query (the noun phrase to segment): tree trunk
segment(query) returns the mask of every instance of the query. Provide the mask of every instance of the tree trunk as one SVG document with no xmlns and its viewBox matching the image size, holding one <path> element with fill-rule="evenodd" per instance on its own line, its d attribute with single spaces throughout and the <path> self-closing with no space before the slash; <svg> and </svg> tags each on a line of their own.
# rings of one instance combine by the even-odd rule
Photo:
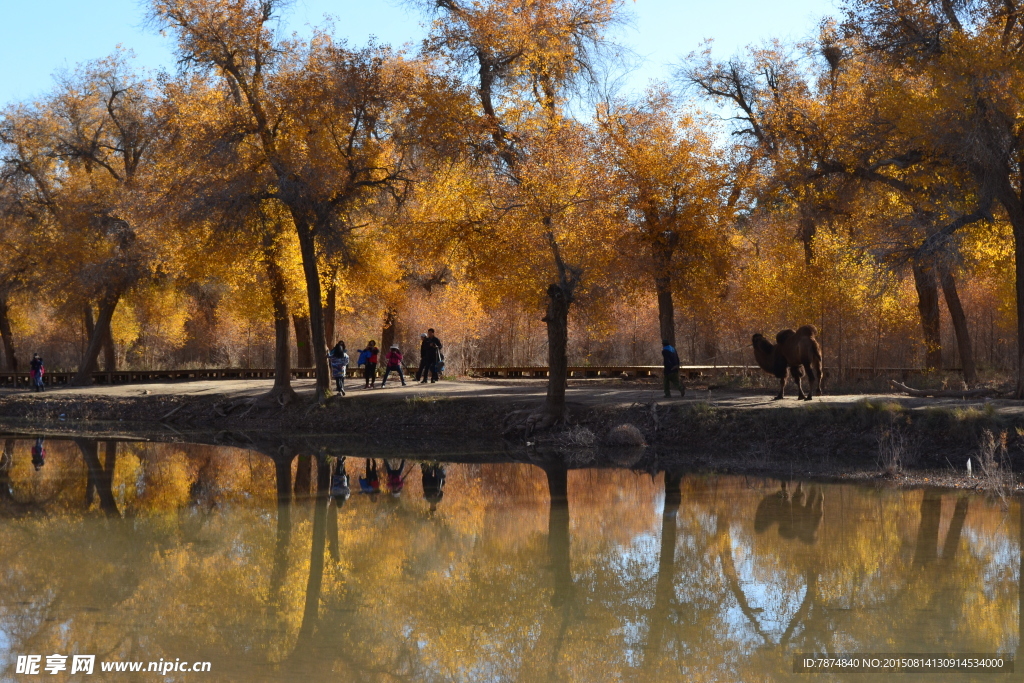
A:
<svg viewBox="0 0 1024 683">
<path fill-rule="evenodd" d="M 564 286 L 553 284 L 548 287 L 548 301 L 547 312 L 543 320 L 547 326 L 549 374 L 545 408 L 551 422 L 563 420 L 565 411 L 565 396 L 567 385 L 567 367 L 568 313 L 572 295 L 566 292 Z"/>
<path fill-rule="evenodd" d="M 389 304 L 385 311 L 384 316 L 380 348 L 386 353 L 387 351 L 395 341 L 397 330 L 397 319 L 398 313 L 396 308 Z"/>
<path fill-rule="evenodd" d="M 954 276 L 948 267 L 940 267 L 940 281 L 955 333 L 965 382 L 970 387 L 976 385 L 978 380 L 972 344 L 965 314 L 958 293 Z"/>
<path fill-rule="evenodd" d="M 15 352 L 14 343 L 9 314 L 9 306 L 6 297 L 0 297 L 0 338 L 2 342 L 7 369 L 11 372 L 17 372 L 18 364 Z"/>
<path fill-rule="evenodd" d="M 114 372 L 117 370 L 116 363 L 116 348 L 112 336 L 111 326 L 108 325 L 102 340 L 102 344 L 104 359 L 104 372 Z"/>
<path fill-rule="evenodd" d="M 13 500 L 13 493 L 10 484 L 10 471 L 13 464 L 15 441 L 12 437 L 4 440 L 4 447 L 2 453 L 0 453 L 0 501 L 9 501 Z"/>
<path fill-rule="evenodd" d="M 942 354 L 940 330 L 940 318 L 938 286 L 933 265 L 916 262 L 913 265 L 913 272 L 918 298 L 918 306 L 926 348 L 926 369 L 942 370 Z"/>
<path fill-rule="evenodd" d="M 290 332 L 290 316 L 286 296 L 286 286 L 283 274 L 274 254 L 265 254 L 265 262 L 269 280 L 274 312 L 275 338 L 275 379 L 273 387 L 267 396 L 273 398 L 279 398 L 282 402 L 287 403 L 297 397 L 291 385 L 291 366 L 289 342 Z"/>
<path fill-rule="evenodd" d="M 712 313 L 705 311 L 700 314 L 697 322 L 700 332 L 702 342 L 703 356 L 703 361 L 706 363 L 718 364 L 717 360 L 719 352 L 716 319 Z"/>
<path fill-rule="evenodd" d="M 291 462 L 293 457 L 285 454 L 284 448 L 273 458 L 275 467 L 275 476 L 277 495 L 277 520 L 276 537 L 273 566 L 270 577 L 269 595 L 271 603 L 276 603 L 287 572 L 288 548 L 291 536 Z"/>
<path fill-rule="evenodd" d="M 297 229 L 306 285 L 311 325 L 311 348 L 316 369 L 316 394 L 318 402 L 324 403 L 331 394 L 330 387 L 330 374 L 327 361 L 327 352 L 321 296 L 320 276 L 316 254 L 313 223 L 298 210 L 293 209 L 292 213 Z"/>
<path fill-rule="evenodd" d="M 1015 284 L 1017 328 L 1017 377 L 1014 398 L 1019 399 L 1024 398 L 1024 205 L 1007 175 L 1000 175 L 1000 187 L 997 193 L 999 201 L 1003 206 L 1013 228 L 1015 261 Z"/>
<path fill-rule="evenodd" d="M 662 528 L 658 570 L 653 607 L 648 618 L 648 634 L 644 649 L 643 665 L 645 674 L 651 676 L 654 672 L 651 668 L 656 657 L 660 651 L 665 626 L 668 621 L 674 592 L 675 566 L 675 555 L 677 539 L 677 515 L 681 500 L 681 475 L 665 471 L 664 476 L 665 498 L 662 521 Z"/>
<path fill-rule="evenodd" d="M 671 278 L 667 275 L 655 278 L 658 306 L 659 326 L 662 342 L 666 341 L 675 348 L 676 345 L 674 314 L 674 304 L 671 286 Z"/>
<path fill-rule="evenodd" d="M 547 479 L 550 499 L 548 545 L 548 553 L 554 578 L 554 591 L 552 597 L 552 606 L 558 606 L 566 603 L 571 598 L 572 584 L 570 557 L 570 519 L 567 492 L 567 469 L 560 460 L 544 466 Z"/>
<path fill-rule="evenodd" d="M 1024 571 L 1018 570 L 1018 635 L 1017 658 L 1019 661 L 1024 655 Z M 1018 499 L 1018 567 L 1024 566 L 1024 500 Z"/>
<path fill-rule="evenodd" d="M 329 500 L 330 476 L 325 456 L 320 456 L 317 463 L 318 469 L 316 496 L 314 511 L 310 560 L 304 604 L 303 615 L 293 657 L 308 654 L 311 646 L 310 641 L 318 621 L 323 576 L 327 521 L 327 508 Z"/>
<path fill-rule="evenodd" d="M 934 489 L 926 489 L 923 493 L 921 505 L 921 517 L 913 561 L 914 566 L 925 566 L 938 559 L 938 535 L 941 518 L 941 493 Z"/>
<path fill-rule="evenodd" d="M 969 498 L 965 495 L 961 495 L 957 500 L 946 534 L 941 557 L 942 561 L 946 566 L 951 565 L 955 557 L 959 547 L 969 505 Z"/>
<path fill-rule="evenodd" d="M 91 340 L 95 332 L 94 312 L 90 303 L 86 303 L 83 307 L 83 317 L 86 333 L 87 345 L 89 340 Z M 82 352 L 84 356 L 84 350 Z"/>
<path fill-rule="evenodd" d="M 98 455 L 98 442 L 90 439 L 75 439 L 76 443 L 83 456 L 87 469 L 88 482 L 86 488 L 93 488 L 98 495 L 101 509 L 108 517 L 119 517 L 120 515 L 112 489 L 113 462 L 116 455 L 116 443 L 107 442 L 106 459 L 108 467 L 101 466 Z"/>
<path fill-rule="evenodd" d="M 814 219 L 808 216 L 806 216 L 800 219 L 798 237 L 803 246 L 805 258 L 805 264 L 809 266 L 812 265 L 814 257 L 813 246 L 813 239 L 816 234 L 816 223 Z"/>
<path fill-rule="evenodd" d="M 298 455 L 297 462 L 294 486 L 294 493 L 296 498 L 303 498 L 310 496 L 313 470 L 313 460 L 311 456 L 307 455 Z"/>
<path fill-rule="evenodd" d="M 656 269 L 655 285 L 658 304 L 659 328 L 662 342 L 667 341 L 671 346 L 676 347 L 676 339 L 674 313 L 674 303 L 672 290 L 671 265 L 674 249 L 674 242 L 656 245 L 653 249 L 654 264 Z"/>
<path fill-rule="evenodd" d="M 336 281 L 333 280 L 327 292 L 326 301 L 326 307 L 324 313 L 324 327 L 327 346 L 332 348 L 337 341 L 336 336 L 337 287 Z"/>
<path fill-rule="evenodd" d="M 304 369 L 313 367 L 314 363 L 312 355 L 310 324 L 310 318 L 293 314 L 297 352 L 297 366 Z"/>
<path fill-rule="evenodd" d="M 119 294 L 108 294 L 100 303 L 98 319 L 90 337 L 89 343 L 78 370 L 71 382 L 72 386 L 86 386 L 92 384 L 92 373 L 96 371 L 98 359 L 104 336 L 108 335 L 113 314 L 119 301 Z"/>
<path fill-rule="evenodd" d="M 1024 399 L 1024 216 L 1019 216 L 1017 221 L 1012 219 L 1014 214 L 1010 213 L 1014 229 L 1015 257 L 1015 282 L 1017 329 L 1017 379 L 1014 397 L 1018 399 Z"/>
</svg>

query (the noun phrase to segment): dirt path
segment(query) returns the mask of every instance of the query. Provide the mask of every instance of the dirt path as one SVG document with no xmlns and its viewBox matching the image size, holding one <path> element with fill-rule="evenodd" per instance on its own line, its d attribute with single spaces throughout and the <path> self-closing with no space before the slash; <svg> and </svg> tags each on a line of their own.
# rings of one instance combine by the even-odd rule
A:
<svg viewBox="0 0 1024 683">
<path fill-rule="evenodd" d="M 566 398 L 570 404 L 583 407 L 620 407 L 633 405 L 706 403 L 722 408 L 745 410 L 794 410 L 821 403 L 836 406 L 850 406 L 866 400 L 896 402 L 908 409 L 921 410 L 932 408 L 983 408 L 1005 416 L 1024 416 L 1024 402 L 994 399 L 913 398 L 896 394 L 859 394 L 827 395 L 813 400 L 810 404 L 790 398 L 780 401 L 772 400 L 771 391 L 688 390 L 685 397 L 664 398 L 661 386 L 653 382 L 594 380 L 571 380 Z M 136 399 L 144 397 L 171 399 L 199 399 L 207 401 L 228 401 L 259 396 L 271 390 L 273 379 L 174 381 L 106 386 L 52 388 L 39 394 L 24 390 L 0 389 L 0 405 L 7 402 L 69 400 Z M 425 385 L 410 382 L 404 387 L 397 383 L 367 391 L 360 382 L 349 382 L 346 401 L 361 402 L 401 398 L 478 399 L 489 402 L 540 403 L 544 398 L 547 386 L 543 380 L 457 380 Z M 314 380 L 295 380 L 292 385 L 301 397 L 312 399 Z"/>
</svg>

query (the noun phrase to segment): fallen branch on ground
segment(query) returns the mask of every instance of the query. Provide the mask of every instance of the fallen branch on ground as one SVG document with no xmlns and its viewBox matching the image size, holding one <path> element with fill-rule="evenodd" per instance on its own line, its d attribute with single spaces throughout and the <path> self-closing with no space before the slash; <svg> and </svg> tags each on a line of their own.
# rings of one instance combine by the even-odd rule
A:
<svg viewBox="0 0 1024 683">
<path fill-rule="evenodd" d="M 159 419 L 162 421 L 167 419 L 172 416 L 183 408 L 186 404 L 182 403 L 176 407 Z"/>
<path fill-rule="evenodd" d="M 894 380 L 890 380 L 890 384 L 899 391 L 913 397 L 954 398 L 998 397 L 1002 393 L 992 388 L 979 388 L 971 390 L 944 390 L 922 389 L 914 389 Z"/>
</svg>

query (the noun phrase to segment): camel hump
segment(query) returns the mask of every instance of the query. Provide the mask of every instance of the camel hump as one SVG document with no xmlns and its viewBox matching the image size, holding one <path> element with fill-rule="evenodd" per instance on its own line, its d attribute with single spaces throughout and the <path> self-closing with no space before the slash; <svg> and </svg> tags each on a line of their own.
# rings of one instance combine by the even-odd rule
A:
<svg viewBox="0 0 1024 683">
<path fill-rule="evenodd" d="M 776 343 L 780 345 L 784 344 L 787 340 L 796 334 L 795 330 L 790 329 L 786 329 L 777 333 L 776 338 Z"/>
<path fill-rule="evenodd" d="M 799 336 L 804 336 L 808 337 L 815 338 L 818 332 L 817 328 L 813 324 L 808 324 L 800 327 L 795 333 Z"/>
</svg>

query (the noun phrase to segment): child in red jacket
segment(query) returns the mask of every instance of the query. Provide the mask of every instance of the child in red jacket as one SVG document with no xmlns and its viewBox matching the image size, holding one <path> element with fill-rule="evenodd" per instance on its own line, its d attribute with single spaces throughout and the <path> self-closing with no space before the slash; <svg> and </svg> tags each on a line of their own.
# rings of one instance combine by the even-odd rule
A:
<svg viewBox="0 0 1024 683">
<path fill-rule="evenodd" d="M 385 358 L 386 364 L 386 368 L 382 382 L 381 388 L 384 388 L 388 377 L 392 371 L 397 371 L 399 377 L 401 381 L 402 386 L 406 385 L 402 364 L 403 360 L 403 356 L 399 349 L 398 345 L 394 343 L 391 347 Z"/>
</svg>

